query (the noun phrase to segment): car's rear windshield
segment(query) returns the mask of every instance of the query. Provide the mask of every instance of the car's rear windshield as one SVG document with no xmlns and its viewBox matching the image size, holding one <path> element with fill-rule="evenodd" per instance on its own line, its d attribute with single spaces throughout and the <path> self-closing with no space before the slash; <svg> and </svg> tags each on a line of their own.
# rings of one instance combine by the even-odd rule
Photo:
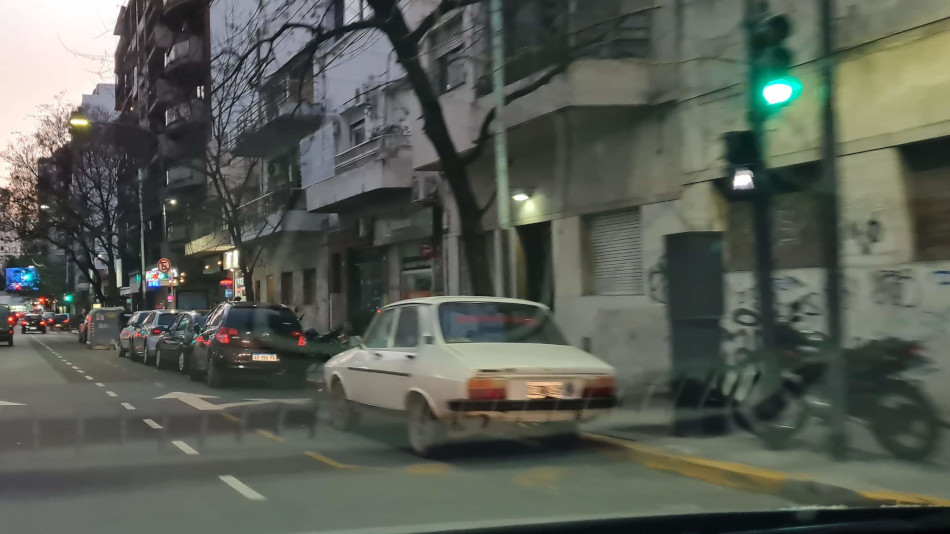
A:
<svg viewBox="0 0 950 534">
<path fill-rule="evenodd" d="M 302 330 L 297 318 L 290 310 L 279 308 L 244 308 L 236 307 L 231 309 L 223 325 L 243 332 L 268 333 L 290 336 L 292 332 L 298 332 Z"/>
<path fill-rule="evenodd" d="M 530 343 L 563 345 L 567 343 L 547 311 L 543 308 L 527 304 L 482 302 L 441 303 L 438 308 L 438 315 L 443 337 L 447 343 Z"/>
<path fill-rule="evenodd" d="M 175 318 L 176 314 L 170 313 L 166 313 L 164 314 L 159 314 L 155 322 L 156 325 L 167 326 L 171 324 Z"/>
</svg>

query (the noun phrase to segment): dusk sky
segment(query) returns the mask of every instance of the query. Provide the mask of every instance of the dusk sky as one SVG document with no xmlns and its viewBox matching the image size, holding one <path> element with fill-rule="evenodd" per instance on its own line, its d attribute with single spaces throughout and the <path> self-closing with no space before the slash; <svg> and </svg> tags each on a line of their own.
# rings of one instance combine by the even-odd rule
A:
<svg viewBox="0 0 950 534">
<path fill-rule="evenodd" d="M 90 93 L 98 82 L 113 82 L 112 59 L 115 48 L 115 39 L 112 33 L 119 9 L 125 0 L 0 0 L 0 109 L 0 147 L 5 147 L 14 137 L 16 131 L 28 131 L 32 128 L 29 116 L 38 105 L 53 101 L 60 92 L 71 102 L 78 103 L 83 93 Z"/>
</svg>

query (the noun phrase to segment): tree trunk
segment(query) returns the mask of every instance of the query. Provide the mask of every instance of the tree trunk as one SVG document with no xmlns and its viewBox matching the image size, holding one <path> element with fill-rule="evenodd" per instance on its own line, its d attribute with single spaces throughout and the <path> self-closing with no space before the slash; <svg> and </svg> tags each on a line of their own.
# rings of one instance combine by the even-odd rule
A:
<svg viewBox="0 0 950 534">
<path fill-rule="evenodd" d="M 481 224 L 481 210 L 471 186 L 466 168 L 452 140 L 446 124 L 441 104 L 431 82 L 420 61 L 419 47 L 415 41 L 409 38 L 410 32 L 400 9 L 393 0 L 367 0 L 376 14 L 389 14 L 382 30 L 390 41 L 396 54 L 397 60 L 403 67 L 419 103 L 424 122 L 424 132 L 432 143 L 438 156 L 446 179 L 453 193 L 461 222 L 461 234 L 473 295 L 491 295 L 493 291 L 490 274 L 488 269 L 486 244 Z"/>
</svg>

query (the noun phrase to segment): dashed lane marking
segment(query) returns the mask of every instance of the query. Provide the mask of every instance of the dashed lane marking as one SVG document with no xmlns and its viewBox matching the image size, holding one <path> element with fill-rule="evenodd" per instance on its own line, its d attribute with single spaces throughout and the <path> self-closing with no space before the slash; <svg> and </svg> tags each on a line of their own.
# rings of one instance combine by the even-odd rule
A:
<svg viewBox="0 0 950 534">
<path fill-rule="evenodd" d="M 198 451 L 193 448 L 183 441 L 179 440 L 175 440 L 171 442 L 171 443 L 178 448 L 183 452 L 188 455 L 199 455 Z"/>
<path fill-rule="evenodd" d="M 94 384 L 98 387 L 104 387 L 104 383 L 98 382 L 97 382 Z"/>
<path fill-rule="evenodd" d="M 112 391 L 108 391 L 107 389 L 106 393 L 108 396 L 113 397 L 117 397 L 117 394 Z"/>
<path fill-rule="evenodd" d="M 121 403 L 121 404 L 125 409 L 130 410 L 135 410 L 135 407 L 129 403 L 125 402 Z"/>
<path fill-rule="evenodd" d="M 149 418 L 146 418 L 142 420 L 146 425 L 153 429 L 161 429 L 163 428 L 160 424 Z"/>
<path fill-rule="evenodd" d="M 94 380 L 94 378 L 88 375 L 84 375 L 84 377 L 88 380 Z"/>
<path fill-rule="evenodd" d="M 265 497 L 237 479 L 233 476 L 229 475 L 220 475 L 219 479 L 246 498 L 255 501 L 263 501 L 267 499 Z"/>
</svg>

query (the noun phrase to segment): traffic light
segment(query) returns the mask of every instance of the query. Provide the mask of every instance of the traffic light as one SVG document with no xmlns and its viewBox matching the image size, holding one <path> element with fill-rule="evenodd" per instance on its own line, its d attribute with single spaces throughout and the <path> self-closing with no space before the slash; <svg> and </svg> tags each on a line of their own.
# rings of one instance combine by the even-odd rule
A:
<svg viewBox="0 0 950 534">
<path fill-rule="evenodd" d="M 761 150 L 756 136 L 751 130 L 726 132 L 723 136 L 728 182 L 726 186 L 728 195 L 738 199 L 755 191 L 761 192 L 767 187 L 766 175 Z"/>
<path fill-rule="evenodd" d="M 73 302 L 73 295 L 71 294 L 65 294 L 63 299 L 65 303 L 69 303 Z"/>
<path fill-rule="evenodd" d="M 792 54 L 784 44 L 791 32 L 791 23 L 786 15 L 776 15 L 762 19 L 753 25 L 750 38 L 751 58 L 756 74 L 754 92 L 763 112 L 767 115 L 795 100 L 801 93 L 802 83 L 789 73 L 792 61 Z"/>
</svg>

